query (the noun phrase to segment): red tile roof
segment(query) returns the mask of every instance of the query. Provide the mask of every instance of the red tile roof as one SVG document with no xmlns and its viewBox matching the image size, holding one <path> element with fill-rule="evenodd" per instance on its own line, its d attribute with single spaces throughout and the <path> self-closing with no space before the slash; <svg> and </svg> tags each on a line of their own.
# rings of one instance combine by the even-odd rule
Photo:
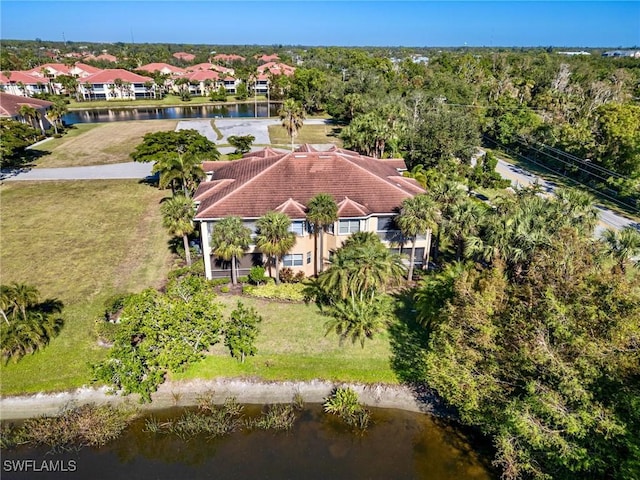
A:
<svg viewBox="0 0 640 480">
<path fill-rule="evenodd" d="M 117 57 L 107 53 L 104 53 L 95 57 L 96 60 L 102 60 L 112 62 L 117 62 Z"/>
<path fill-rule="evenodd" d="M 317 193 L 328 193 L 339 203 L 344 216 L 360 217 L 375 213 L 392 213 L 404 199 L 425 191 L 414 180 L 402 177 L 393 166 L 383 161 L 342 149 L 332 149 L 328 151 L 318 151 L 310 146 L 304 146 L 294 152 L 283 153 L 272 150 L 252 153 L 238 160 L 217 166 L 213 163 L 213 182 L 202 182 L 196 193 L 196 198 L 200 203 L 195 219 L 214 219 L 232 215 L 255 219 L 269 211 L 278 209 L 301 213 L 296 204 L 304 205 Z"/>
<path fill-rule="evenodd" d="M 4 72 L 0 72 L 0 83 L 6 84 L 13 83 L 18 83 L 20 82 L 26 85 L 34 85 L 38 83 L 49 83 L 49 79 L 44 77 L 38 77 L 23 71 L 9 71 L 10 75 L 6 76 Z"/>
<path fill-rule="evenodd" d="M 261 74 L 268 70 L 272 75 L 279 75 L 283 74 L 287 76 L 292 76 L 295 72 L 295 68 L 285 64 L 273 62 L 269 62 L 264 64 L 257 67 L 257 71 Z"/>
<path fill-rule="evenodd" d="M 260 56 L 258 55 L 254 56 L 260 61 L 265 63 L 268 62 L 273 62 L 279 60 L 280 60 L 280 58 L 277 54 L 273 54 L 269 55 L 264 54 Z"/>
<path fill-rule="evenodd" d="M 187 78 L 191 81 L 198 81 L 200 82 L 208 80 L 218 81 L 220 78 L 218 72 L 210 70 L 201 70 L 193 72 L 188 73 L 182 78 Z"/>
<path fill-rule="evenodd" d="M 177 52 L 172 55 L 175 58 L 180 59 L 186 61 L 192 61 L 197 57 L 193 54 L 185 52 Z"/>
<path fill-rule="evenodd" d="M 150 73 L 159 72 L 163 70 L 167 70 L 171 73 L 176 74 L 184 74 L 187 70 L 165 63 L 150 63 L 137 68 L 137 70 L 145 71 Z"/>
<path fill-rule="evenodd" d="M 38 110 L 45 110 L 52 106 L 54 103 L 44 100 L 14 95 L 0 92 L 0 116 L 7 117 L 13 117 L 17 116 L 19 110 L 22 105 L 28 105 Z"/>
<path fill-rule="evenodd" d="M 47 70 L 48 74 L 52 74 L 53 72 L 57 72 L 61 74 L 69 75 L 70 67 L 64 64 L 58 63 L 48 63 L 38 66 L 26 71 L 26 73 L 37 76 L 43 76 L 42 70 Z"/>
<path fill-rule="evenodd" d="M 245 57 L 235 54 L 218 54 L 213 57 L 213 60 L 220 61 L 245 61 Z"/>
<path fill-rule="evenodd" d="M 125 82 L 134 83 L 143 83 L 154 80 L 152 78 L 136 74 L 123 69 L 106 69 L 82 79 L 81 83 L 101 84 L 108 83 L 113 83 L 116 79 L 120 79 Z"/>
<path fill-rule="evenodd" d="M 102 69 L 95 67 L 79 62 L 77 62 L 74 66 L 70 68 L 70 72 L 76 69 L 80 70 L 84 72 L 89 75 L 100 72 Z"/>
</svg>

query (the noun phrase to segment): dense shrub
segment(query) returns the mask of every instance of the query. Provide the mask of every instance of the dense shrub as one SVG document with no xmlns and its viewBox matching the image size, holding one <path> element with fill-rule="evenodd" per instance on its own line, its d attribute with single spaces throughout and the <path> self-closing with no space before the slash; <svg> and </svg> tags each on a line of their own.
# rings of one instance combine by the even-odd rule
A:
<svg viewBox="0 0 640 480">
<path fill-rule="evenodd" d="M 326 400 L 323 405 L 325 412 L 338 416 L 350 426 L 360 430 L 366 430 L 370 421 L 370 413 L 363 405 L 359 403 L 357 393 L 350 388 L 343 388 L 341 387 L 336 389 Z"/>
<path fill-rule="evenodd" d="M 266 279 L 265 274 L 265 268 L 261 266 L 255 266 L 251 268 L 248 276 L 251 283 L 255 285 L 259 285 L 265 283 Z"/>
<path fill-rule="evenodd" d="M 299 283 L 303 281 L 306 277 L 303 271 L 294 272 L 291 268 L 285 266 L 280 272 L 280 280 L 285 283 Z"/>
</svg>

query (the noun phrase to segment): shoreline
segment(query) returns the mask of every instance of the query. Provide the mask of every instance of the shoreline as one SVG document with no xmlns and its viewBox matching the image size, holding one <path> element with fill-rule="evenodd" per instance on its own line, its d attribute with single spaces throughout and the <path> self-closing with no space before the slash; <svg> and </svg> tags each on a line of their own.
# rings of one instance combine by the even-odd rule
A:
<svg viewBox="0 0 640 480">
<path fill-rule="evenodd" d="M 238 378 L 222 378 L 213 380 L 168 381 L 162 384 L 152 396 L 152 403 L 138 404 L 139 396 L 135 394 L 127 396 L 108 393 L 108 387 L 91 388 L 83 387 L 72 391 L 5 397 L 0 398 L 0 421 L 18 420 L 45 415 L 57 415 L 66 408 L 88 404 L 136 405 L 143 413 L 171 407 L 184 407 L 197 405 L 198 397 L 206 393 L 212 393 L 215 402 L 221 404 L 229 397 L 235 397 L 239 403 L 254 404 L 289 403 L 295 394 L 301 395 L 305 403 L 323 403 L 335 387 L 349 387 L 358 393 L 360 402 L 371 407 L 397 409 L 443 417 L 450 417 L 451 413 L 442 404 L 441 400 L 431 392 L 421 388 L 414 388 L 404 385 L 370 384 L 356 384 L 321 380 L 303 381 L 268 382 Z"/>
</svg>

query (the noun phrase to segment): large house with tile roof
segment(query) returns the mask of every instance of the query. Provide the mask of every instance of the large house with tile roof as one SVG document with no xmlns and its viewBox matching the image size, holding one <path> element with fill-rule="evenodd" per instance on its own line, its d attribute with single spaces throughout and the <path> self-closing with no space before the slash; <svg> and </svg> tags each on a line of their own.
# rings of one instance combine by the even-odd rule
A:
<svg viewBox="0 0 640 480">
<path fill-rule="evenodd" d="M 364 156 L 354 152 L 334 147 L 326 151 L 320 151 L 309 145 L 302 145 L 294 153 L 270 148 L 246 154 L 241 160 L 221 162 L 206 162 L 203 166 L 208 175 L 207 180 L 201 183 L 194 197 L 197 207 L 195 219 L 200 225 L 206 278 L 228 277 L 230 266 L 211 255 L 211 233 L 217 221 L 229 216 L 240 216 L 247 227 L 256 233 L 256 221 L 268 211 L 277 211 L 287 214 L 292 220 L 291 230 L 296 234 L 296 244 L 282 260 L 282 265 L 311 276 L 314 272 L 315 252 L 311 227 L 306 220 L 306 205 L 312 197 L 319 193 L 331 194 L 338 206 L 338 219 L 325 235 L 321 261 L 327 263 L 331 250 L 338 249 L 350 234 L 359 231 L 374 231 L 392 251 L 405 253 L 411 250 L 403 245 L 403 239 L 393 220 L 403 200 L 424 192 L 423 188 L 413 179 L 402 176 L 400 172 L 406 168 L 402 159 L 382 160 Z M 239 263 L 240 274 L 246 274 L 252 266 L 262 264 L 266 260 L 253 244 Z M 416 262 L 420 266 L 424 261 L 427 239 L 417 239 Z"/>
<path fill-rule="evenodd" d="M 292 76 L 295 72 L 295 68 L 285 64 L 273 62 L 269 62 L 264 64 L 257 67 L 257 72 L 260 74 L 265 74 L 269 73 L 272 75 L 281 75 Z"/>
<path fill-rule="evenodd" d="M 222 54 L 217 54 L 211 58 L 213 61 L 222 62 L 226 62 L 245 61 L 245 57 L 235 54 L 224 54 L 220 53 Z"/>
<path fill-rule="evenodd" d="M 189 62 L 193 61 L 196 57 L 196 55 L 190 53 L 184 52 L 177 52 L 172 55 L 172 56 L 177 59 L 187 62 Z"/>
<path fill-rule="evenodd" d="M 145 71 L 152 74 L 158 72 L 167 75 L 183 75 L 186 71 L 185 69 L 178 67 L 165 63 L 150 63 L 139 67 L 135 70 Z"/>
<path fill-rule="evenodd" d="M 25 123 L 43 131 L 48 129 L 52 126 L 47 117 L 48 110 L 53 106 L 52 102 L 35 98 L 28 98 L 24 96 L 14 95 L 2 92 L 0 95 L 0 117 L 4 118 L 8 118 Z M 25 118 L 20 112 L 21 107 L 25 105 L 34 108 L 38 114 L 37 118 Z"/>
<path fill-rule="evenodd" d="M 26 97 L 31 97 L 36 94 L 45 93 L 51 93 L 55 91 L 51 83 L 49 78 L 39 77 L 23 71 L 11 71 L 7 72 L 0 72 L 0 90 L 8 94 Z"/>
<path fill-rule="evenodd" d="M 140 99 L 153 97 L 154 93 L 153 87 L 144 86 L 154 83 L 152 78 L 136 74 L 123 69 L 106 69 L 82 79 L 79 83 L 79 92 L 83 99 L 88 100 Z"/>
</svg>

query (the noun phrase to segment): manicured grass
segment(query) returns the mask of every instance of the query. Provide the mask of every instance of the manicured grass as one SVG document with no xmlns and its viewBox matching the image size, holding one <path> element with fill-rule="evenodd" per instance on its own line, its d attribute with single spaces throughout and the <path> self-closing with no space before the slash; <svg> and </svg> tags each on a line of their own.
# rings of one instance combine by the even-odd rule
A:
<svg viewBox="0 0 640 480">
<path fill-rule="evenodd" d="M 140 106 L 148 107 L 159 106 L 184 106 L 206 104 L 223 104 L 226 102 L 213 102 L 208 97 L 196 96 L 192 96 L 190 101 L 184 102 L 178 95 L 167 95 L 161 99 L 120 100 L 99 100 L 79 102 L 71 99 L 68 106 L 69 110 L 78 109 L 105 108 L 109 107 L 114 108 L 133 107 Z M 228 103 L 237 102 L 233 96 L 228 96 L 227 99 Z"/>
<path fill-rule="evenodd" d="M 2 283 L 20 282 L 36 285 L 43 298 L 55 297 L 63 301 L 65 325 L 61 333 L 41 352 L 1 368 L 1 391 L 3 395 L 67 389 L 81 386 L 90 382 L 89 363 L 102 358 L 107 350 L 97 346 L 93 334 L 94 321 L 102 312 L 105 299 L 116 292 L 139 291 L 149 286 L 160 287 L 169 270 L 170 257 L 167 247 L 168 237 L 161 225 L 159 202 L 167 193 L 135 181 L 115 181 L 97 180 L 71 182 L 9 182 L 1 186 L 2 207 L 0 219 L 0 276 Z"/>
<path fill-rule="evenodd" d="M 331 143 L 341 147 L 342 145 L 342 140 L 338 138 L 339 128 L 331 125 L 324 124 L 322 125 L 304 125 L 300 130 L 297 137 L 294 139 L 294 143 L 299 144 L 309 143 L 312 144 L 324 144 Z M 269 125 L 268 130 L 271 144 L 286 145 L 290 146 L 291 141 L 285 129 L 279 125 Z"/>
<path fill-rule="evenodd" d="M 186 372 L 173 375 L 176 379 L 227 377 L 256 377 L 268 380 L 301 380 L 322 379 L 339 381 L 399 383 L 390 365 L 391 351 L 387 334 L 382 334 L 366 342 L 364 349 L 357 343 L 346 342 L 340 346 L 338 337 L 333 332 L 326 336 L 324 324 L 328 318 L 321 315 L 315 305 L 270 302 L 246 297 L 220 296 L 218 300 L 227 306 L 227 311 L 233 309 L 239 301 L 256 308 L 263 318 L 257 343 L 257 355 L 249 358 L 242 364 L 230 357 L 227 349 L 222 345 L 217 345 L 206 359 L 190 367 Z"/>
<path fill-rule="evenodd" d="M 49 168 L 96 165 L 130 162 L 129 154 L 139 144 L 146 133 L 174 130 L 177 124 L 176 120 L 147 120 L 145 121 L 135 121 L 77 125 L 61 138 L 51 140 L 33 149 L 35 153 L 39 151 L 48 153 L 41 156 L 37 161 L 37 166 Z"/>
</svg>

